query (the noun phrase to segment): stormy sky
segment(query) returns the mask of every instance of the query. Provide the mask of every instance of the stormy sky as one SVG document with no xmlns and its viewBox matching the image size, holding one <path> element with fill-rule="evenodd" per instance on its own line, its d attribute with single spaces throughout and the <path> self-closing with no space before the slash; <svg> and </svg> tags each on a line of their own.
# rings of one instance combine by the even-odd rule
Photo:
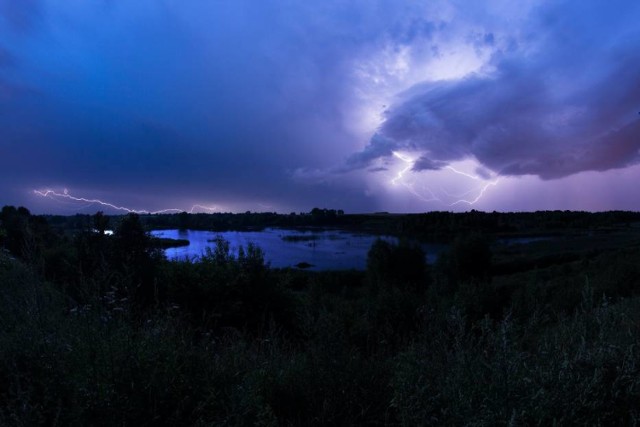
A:
<svg viewBox="0 0 640 427">
<path fill-rule="evenodd" d="M 0 0 L 0 204 L 24 205 L 36 212 L 62 213 L 114 211 L 87 200 L 99 199 L 115 205 L 139 210 L 184 209 L 231 211 L 307 211 L 316 206 L 343 209 L 348 212 L 410 212 L 434 210 L 640 209 L 640 3 L 636 1 L 466 0 L 233 0 Z M 45 198 L 32 190 L 54 190 Z"/>
</svg>

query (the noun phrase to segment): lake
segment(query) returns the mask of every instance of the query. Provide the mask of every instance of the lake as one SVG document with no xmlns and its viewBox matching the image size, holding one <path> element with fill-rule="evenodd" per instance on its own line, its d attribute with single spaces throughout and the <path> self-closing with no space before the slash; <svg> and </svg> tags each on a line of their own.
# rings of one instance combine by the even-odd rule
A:
<svg viewBox="0 0 640 427">
<path fill-rule="evenodd" d="M 398 239 L 390 236 L 379 236 L 336 230 L 303 230 L 268 228 L 261 231 L 232 231 L 220 232 L 193 230 L 156 230 L 151 232 L 151 236 L 175 239 L 185 239 L 191 241 L 188 246 L 169 248 L 164 251 L 169 260 L 193 259 L 202 255 L 207 247 L 215 248 L 214 239 L 219 236 L 228 241 L 232 252 L 236 255 L 240 246 L 246 247 L 251 242 L 261 248 L 264 252 L 266 261 L 274 268 L 294 267 L 300 263 L 311 264 L 310 270 L 337 270 L 352 269 L 365 270 L 367 254 L 374 241 L 378 238 L 397 244 Z M 427 255 L 427 262 L 434 263 L 438 254 L 446 245 L 424 244 L 422 246 Z"/>
</svg>

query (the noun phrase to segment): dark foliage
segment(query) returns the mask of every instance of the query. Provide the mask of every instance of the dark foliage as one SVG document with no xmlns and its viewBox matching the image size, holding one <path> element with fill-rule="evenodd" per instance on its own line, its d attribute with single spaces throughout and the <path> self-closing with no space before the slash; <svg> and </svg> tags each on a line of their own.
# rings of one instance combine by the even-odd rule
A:
<svg viewBox="0 0 640 427">
<path fill-rule="evenodd" d="M 453 242 L 449 250 L 439 258 L 438 267 L 446 280 L 449 291 L 456 291 L 461 283 L 483 284 L 489 282 L 492 265 L 492 258 L 491 249 L 488 240 L 483 236 L 475 233 L 469 235 L 457 237 Z"/>
<path fill-rule="evenodd" d="M 234 254 L 226 241 L 218 238 L 214 248 L 196 261 L 168 262 L 145 230 L 153 221 L 190 226 L 229 219 L 231 225 L 264 225 L 283 218 L 274 214 L 202 217 L 186 214 L 163 217 L 81 215 L 67 218 L 34 216 L 24 208 L 4 207 L 0 219 L 0 425 L 92 425 L 101 426 L 150 425 L 635 425 L 640 417 L 640 250 L 634 213 L 618 213 L 450 214 L 349 216 L 337 211 L 317 209 L 308 214 L 286 216 L 286 221 L 323 224 L 343 222 L 378 229 L 397 226 L 417 235 L 447 235 L 453 243 L 432 269 L 425 261 L 425 254 L 416 243 L 376 241 L 368 253 L 367 271 L 307 271 L 269 268 L 261 249 L 251 244 Z M 495 242 L 506 229 L 527 230 L 565 227 L 571 237 L 551 243 L 505 246 Z"/>
<path fill-rule="evenodd" d="M 371 290 L 375 293 L 382 289 L 388 290 L 394 288 L 411 291 L 419 294 L 424 292 L 428 284 L 429 280 L 425 255 L 420 246 L 403 241 L 398 246 L 381 239 L 377 239 L 369 250 L 367 258 L 367 274 Z"/>
</svg>

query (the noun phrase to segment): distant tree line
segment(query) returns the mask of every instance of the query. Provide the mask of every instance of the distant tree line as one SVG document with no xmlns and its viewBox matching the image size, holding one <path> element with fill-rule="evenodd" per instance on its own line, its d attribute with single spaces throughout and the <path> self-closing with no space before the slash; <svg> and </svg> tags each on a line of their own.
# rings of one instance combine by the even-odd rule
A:
<svg viewBox="0 0 640 427">
<path fill-rule="evenodd" d="M 438 211 L 416 214 L 346 214 L 341 210 L 315 208 L 307 213 L 278 214 L 273 212 L 218 213 L 208 214 L 203 213 L 191 214 L 185 212 L 173 214 L 140 215 L 141 222 L 148 229 L 190 229 L 220 231 L 234 230 L 261 229 L 269 227 L 335 227 L 379 234 L 384 234 L 430 241 L 452 242 L 457 236 L 469 233 L 481 233 L 495 236 L 504 235 L 546 235 L 613 227 L 629 227 L 632 223 L 640 223 L 640 213 L 627 211 L 589 212 L 564 211 L 510 212 L 484 212 L 473 210 L 461 213 L 445 212 Z M 55 216 L 44 216 L 53 228 L 81 230 L 93 221 L 89 215 L 76 215 L 71 217 Z M 119 216 L 108 216 L 117 222 Z"/>
</svg>

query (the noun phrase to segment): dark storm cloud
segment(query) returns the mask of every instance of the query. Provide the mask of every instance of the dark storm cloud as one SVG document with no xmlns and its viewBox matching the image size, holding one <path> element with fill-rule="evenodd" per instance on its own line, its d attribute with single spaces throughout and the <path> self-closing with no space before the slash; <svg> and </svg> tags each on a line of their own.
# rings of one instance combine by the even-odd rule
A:
<svg viewBox="0 0 640 427">
<path fill-rule="evenodd" d="M 487 168 L 502 175 L 537 175 L 544 179 L 554 179 L 589 170 L 601 171 L 629 166 L 640 161 L 640 73 L 640 34 L 637 23 L 640 18 L 640 8 L 636 3 L 622 2 L 588 4 L 570 1 L 540 9 L 532 25 L 536 38 L 532 48 L 519 52 L 496 52 L 493 59 L 494 71 L 488 75 L 476 74 L 464 79 L 417 85 L 403 94 L 402 99 L 387 111 L 385 121 L 364 151 L 352 157 L 351 164 L 364 166 L 396 149 L 423 153 L 413 170 L 436 169 L 448 162 L 474 157 Z"/>
<path fill-rule="evenodd" d="M 397 149 L 397 145 L 394 140 L 388 138 L 376 133 L 372 138 L 369 144 L 365 147 L 363 151 L 350 156 L 347 162 L 347 170 L 350 168 L 359 169 L 368 166 L 372 161 L 377 159 L 392 156 L 394 149 Z"/>
<path fill-rule="evenodd" d="M 22 32 L 22 33 L 31 31 L 36 25 L 41 16 L 42 10 L 41 0 L 0 0 L 0 18 L 4 20 L 14 31 Z"/>
<path fill-rule="evenodd" d="M 638 35 L 625 29 L 637 28 L 638 8 L 632 1 L 592 5 L 575 1 L 537 9 L 532 20 L 511 16 L 528 10 L 535 0 L 524 0 L 516 5 L 500 0 L 479 3 L 463 1 L 423 2 L 390 0 L 260 1 L 155 0 L 117 1 L 0 0 L 0 195 L 13 195 L 0 203 L 31 203 L 29 189 L 54 186 L 108 193 L 115 203 L 155 199 L 155 205 L 135 208 L 165 208 L 174 199 L 226 203 L 230 206 L 251 202 L 304 209 L 320 204 L 361 211 L 378 209 L 370 195 L 377 190 L 366 175 L 385 180 L 386 175 L 344 171 L 392 169 L 393 151 L 410 151 L 422 157 L 413 165 L 414 171 L 440 169 L 452 161 L 475 155 L 484 165 L 478 176 L 491 176 L 489 170 L 506 174 L 537 174 L 548 179 L 585 170 L 607 170 L 636 162 L 638 122 Z M 491 50 L 493 72 L 463 79 L 413 85 L 427 78 L 431 58 L 446 58 L 460 40 L 480 57 Z M 386 112 L 386 119 L 364 149 L 362 145 L 376 131 L 371 119 L 400 91 L 404 91 Z M 360 119 L 367 125 L 365 131 L 352 124 Z"/>
<path fill-rule="evenodd" d="M 413 165 L 412 170 L 417 172 L 427 170 L 438 170 L 446 166 L 448 163 L 441 161 L 435 161 L 428 158 L 428 157 L 423 156 L 416 160 Z"/>
<path fill-rule="evenodd" d="M 381 172 L 388 171 L 388 168 L 384 167 L 372 167 L 374 168 L 370 168 L 366 171 L 371 172 Z"/>
<path fill-rule="evenodd" d="M 10 66 L 15 63 L 14 62 L 14 58 L 12 54 L 7 50 L 1 46 L 0 47 L 0 69 Z"/>
<path fill-rule="evenodd" d="M 133 2 L 61 2 L 42 0 L 0 0 L 0 34 L 13 34 L 0 54 L 0 65 L 11 60 L 10 72 L 0 80 L 0 121 L 4 136 L 0 142 L 0 189 L 26 192 L 31 188 L 58 185 L 88 189 L 109 189 L 114 193 L 135 191 L 167 199 L 175 194 L 196 199 L 233 201 L 242 200 L 278 201 L 283 205 L 307 206 L 317 200 L 363 202 L 367 196 L 354 194 L 350 187 L 307 187 L 291 180 L 291 171 L 299 167 L 324 168 L 337 163 L 358 146 L 343 117 L 353 104 L 353 62 L 359 56 L 375 50 L 389 38 L 407 43 L 428 37 L 433 28 L 418 15 L 407 21 L 412 7 L 400 8 L 391 0 L 344 2 L 337 0 L 319 2 L 255 1 L 214 2 L 203 1 L 163 2 L 144 0 Z"/>
</svg>

